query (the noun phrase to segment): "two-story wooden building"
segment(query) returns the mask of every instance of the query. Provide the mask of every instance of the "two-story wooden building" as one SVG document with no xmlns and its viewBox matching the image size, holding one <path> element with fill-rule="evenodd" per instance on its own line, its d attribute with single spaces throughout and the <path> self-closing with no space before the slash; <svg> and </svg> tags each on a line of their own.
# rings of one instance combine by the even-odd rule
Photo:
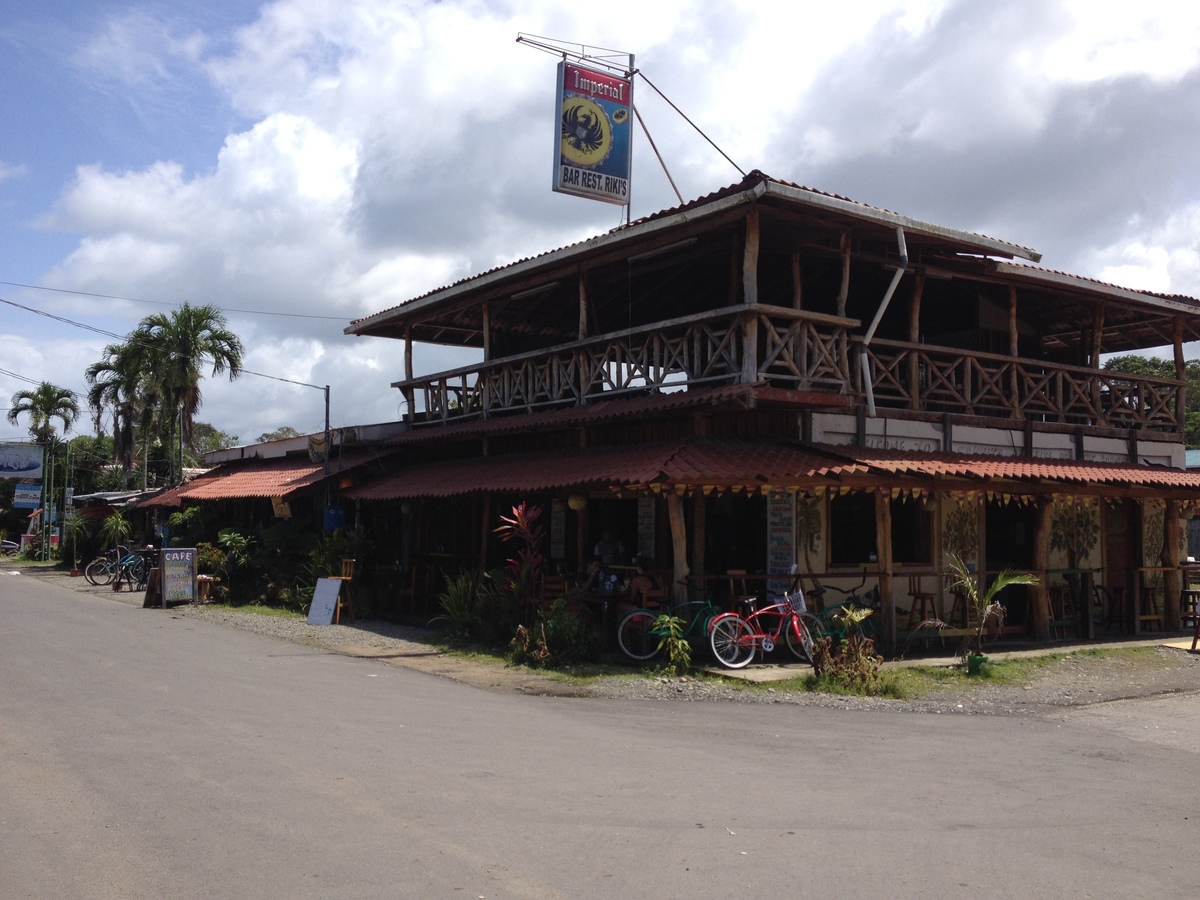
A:
<svg viewBox="0 0 1200 900">
<path fill-rule="evenodd" d="M 585 241 L 476 275 L 350 324 L 346 333 L 395 339 L 407 429 L 389 442 L 400 462 L 393 474 L 348 490 L 365 514 L 398 521 L 414 554 L 439 553 L 483 563 L 498 556 L 489 539 L 498 515 L 523 499 L 548 510 L 549 555 L 569 570 L 579 566 L 605 529 L 670 570 L 679 590 L 724 590 L 730 570 L 744 571 L 757 590 L 783 590 L 795 571 L 828 584 L 879 586 L 884 626 L 894 638 L 914 626 L 916 615 L 957 616 L 944 576 L 946 552 L 956 552 L 986 574 L 1012 565 L 1041 575 L 1037 588 L 1009 590 L 1009 628 L 1038 640 L 1108 628 L 1181 627 L 1181 521 L 1200 506 L 1200 475 L 1184 471 L 1184 343 L 1200 339 L 1200 301 L 1131 290 L 1036 266 L 1040 254 L 1022 246 L 921 221 L 753 172 L 740 183 Z M 1172 346 L 1178 377 L 1166 380 L 1105 371 L 1103 356 Z M 423 375 L 411 365 L 416 341 L 476 349 L 478 363 Z M 1088 578 L 1108 589 L 1093 618 Z"/>
</svg>

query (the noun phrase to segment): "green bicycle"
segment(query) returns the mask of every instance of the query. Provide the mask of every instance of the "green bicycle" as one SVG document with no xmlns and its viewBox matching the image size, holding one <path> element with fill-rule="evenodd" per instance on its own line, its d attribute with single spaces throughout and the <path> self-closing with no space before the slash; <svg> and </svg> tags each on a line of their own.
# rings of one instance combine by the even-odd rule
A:
<svg viewBox="0 0 1200 900">
<path fill-rule="evenodd" d="M 695 645 L 695 639 L 706 640 L 712 620 L 723 611 L 714 606 L 709 599 L 686 602 L 673 606 L 654 609 L 650 608 L 637 608 L 625 614 L 617 625 L 617 640 L 619 648 L 630 660 L 640 663 L 649 662 L 662 652 L 669 634 L 667 629 L 656 624 L 661 616 L 680 618 L 688 623 L 682 636 Z"/>
</svg>

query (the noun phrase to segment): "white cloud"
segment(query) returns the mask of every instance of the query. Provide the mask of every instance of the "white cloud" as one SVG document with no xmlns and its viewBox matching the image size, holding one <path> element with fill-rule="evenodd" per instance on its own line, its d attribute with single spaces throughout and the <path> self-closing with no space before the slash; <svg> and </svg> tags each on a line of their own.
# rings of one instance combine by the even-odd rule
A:
<svg viewBox="0 0 1200 900">
<path fill-rule="evenodd" d="M 1198 293 L 1195 186 L 1180 174 L 1195 170 L 1192 97 L 1200 50 L 1200 11 L 1150 2 L 1138 6 L 1035 0 L 998 4 L 942 0 L 845 4 L 613 0 L 600 16 L 547 0 L 520 3 L 280 0 L 233 34 L 208 34 L 139 8 L 112 19 L 87 46 L 84 63 L 135 105 L 166 95 L 200 71 L 247 122 L 228 135 L 209 165 L 186 167 L 174 158 L 120 170 L 112 165 L 83 165 L 42 224 L 80 236 L 77 248 L 45 278 L 53 286 L 172 301 L 215 302 L 227 308 L 343 318 L 331 320 L 233 315 L 250 351 L 247 368 L 317 384 L 331 383 L 343 425 L 396 417 L 399 344 L 343 337 L 344 324 L 460 278 L 607 230 L 618 223 L 616 209 L 549 193 L 554 57 L 514 43 L 519 30 L 636 52 L 638 67 L 741 165 L 953 225 L 1037 245 L 1049 234 L 1074 256 L 1047 261 L 1125 283 Z M 246 439 L 285 424 L 306 430 L 323 417 L 318 391 L 261 380 L 251 407 L 244 403 L 244 381 L 206 385 L 203 418 Z M 735 171 L 641 81 L 636 101 L 687 200 L 737 179 Z M 635 216 L 677 202 L 640 136 L 635 154 Z M 465 356 L 436 347 L 418 352 L 418 371 L 458 365 Z M 0 163 L 0 179 L 21 174 Z"/>
</svg>

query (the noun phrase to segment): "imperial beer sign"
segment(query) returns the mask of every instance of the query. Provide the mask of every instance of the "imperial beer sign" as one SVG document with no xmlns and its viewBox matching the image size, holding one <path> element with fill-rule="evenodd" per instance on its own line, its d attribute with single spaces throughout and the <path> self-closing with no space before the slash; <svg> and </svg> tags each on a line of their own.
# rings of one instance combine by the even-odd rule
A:
<svg viewBox="0 0 1200 900">
<path fill-rule="evenodd" d="M 631 145 L 632 81 L 588 69 L 563 61 L 558 66 L 557 110 L 561 133 L 557 150 L 553 190 L 622 205 L 628 204 L 631 161 Z"/>
</svg>

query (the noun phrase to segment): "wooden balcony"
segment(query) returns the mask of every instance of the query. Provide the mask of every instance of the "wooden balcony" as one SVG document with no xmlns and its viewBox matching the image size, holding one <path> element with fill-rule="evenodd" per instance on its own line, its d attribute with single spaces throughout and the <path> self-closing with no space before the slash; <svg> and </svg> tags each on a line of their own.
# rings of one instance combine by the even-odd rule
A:
<svg viewBox="0 0 1200 900">
<path fill-rule="evenodd" d="M 868 363 L 876 406 L 976 416 L 1126 430 L 1133 429 L 1183 435 L 1183 424 L 1180 409 L 1182 382 L 982 353 L 965 354 L 960 350 L 876 339 L 868 348 Z"/>
<path fill-rule="evenodd" d="M 858 405 L 867 403 L 860 371 L 861 338 L 850 334 L 862 324 L 854 320 L 766 305 L 747 305 L 701 313 L 395 383 L 408 401 L 409 421 L 418 426 L 488 417 L 499 413 L 579 405 L 594 399 L 704 385 L 762 382 L 781 388 L 849 394 Z M 1041 361 L 878 339 L 867 348 L 867 364 L 876 408 L 1108 429 L 1145 430 L 1183 435 L 1180 413 L 1181 382 L 1048 363 Z"/>
</svg>

